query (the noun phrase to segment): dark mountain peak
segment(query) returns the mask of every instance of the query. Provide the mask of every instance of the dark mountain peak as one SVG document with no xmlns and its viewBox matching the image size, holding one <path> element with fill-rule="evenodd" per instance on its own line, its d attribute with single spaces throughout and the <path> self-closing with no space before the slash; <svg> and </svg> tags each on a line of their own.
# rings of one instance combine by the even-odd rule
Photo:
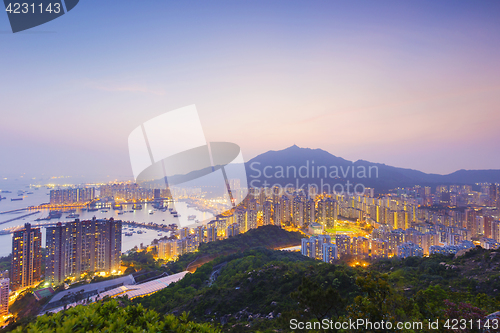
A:
<svg viewBox="0 0 500 333">
<path fill-rule="evenodd" d="M 335 170 L 339 170 L 348 176 L 343 178 L 363 178 L 363 172 L 357 173 L 364 168 L 377 168 L 369 179 L 353 179 L 369 187 L 374 187 L 381 190 L 385 190 L 397 187 L 402 187 L 418 185 L 445 184 L 473 184 L 479 182 L 485 182 L 496 183 L 500 182 L 500 170 L 459 170 L 447 175 L 429 174 L 416 170 L 396 167 L 380 163 L 375 163 L 360 159 L 354 162 L 333 155 L 326 151 L 321 149 L 303 148 L 294 144 L 287 148 L 275 151 L 269 151 L 259 155 L 246 162 L 248 171 L 256 173 L 255 169 L 262 170 L 267 167 L 272 169 L 294 167 L 297 169 L 304 166 L 315 167 L 325 166 L 330 171 Z M 278 179 L 275 181 L 288 182 L 295 181 L 295 179 Z M 248 168 L 254 163 L 254 168 Z M 356 174 L 352 171 L 355 170 Z"/>
</svg>

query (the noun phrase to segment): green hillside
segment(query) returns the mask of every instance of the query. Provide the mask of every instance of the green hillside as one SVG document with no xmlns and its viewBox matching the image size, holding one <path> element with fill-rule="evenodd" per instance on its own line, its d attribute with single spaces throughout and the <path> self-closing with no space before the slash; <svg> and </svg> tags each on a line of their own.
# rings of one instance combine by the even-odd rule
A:
<svg viewBox="0 0 500 333">
<path fill-rule="evenodd" d="M 500 309 L 500 300 L 497 287 L 500 283 L 498 251 L 475 249 L 456 259 L 452 256 L 437 255 L 426 258 L 415 258 L 382 260 L 365 269 L 348 267 L 344 264 L 334 265 L 307 258 L 299 254 L 257 248 L 220 257 L 202 266 L 193 274 L 189 274 L 181 281 L 151 296 L 133 300 L 132 304 L 141 304 L 160 313 L 178 314 L 185 311 L 190 313 L 193 320 L 221 324 L 224 331 L 243 332 L 290 330 L 290 318 L 319 321 L 325 318 L 334 320 L 357 319 L 421 322 L 427 326 L 429 320 L 440 320 L 441 330 L 429 330 L 429 332 L 448 332 L 444 327 L 444 318 L 465 317 L 476 320 Z"/>
<path fill-rule="evenodd" d="M 184 254 L 175 262 L 166 264 L 171 273 L 176 273 L 188 269 L 193 272 L 198 267 L 221 256 L 245 251 L 245 250 L 258 247 L 263 247 L 271 249 L 276 249 L 300 245 L 303 237 L 299 232 L 288 232 L 276 226 L 262 226 L 256 229 L 252 229 L 245 233 L 219 241 L 200 244 L 199 248 L 197 252 Z"/>
</svg>

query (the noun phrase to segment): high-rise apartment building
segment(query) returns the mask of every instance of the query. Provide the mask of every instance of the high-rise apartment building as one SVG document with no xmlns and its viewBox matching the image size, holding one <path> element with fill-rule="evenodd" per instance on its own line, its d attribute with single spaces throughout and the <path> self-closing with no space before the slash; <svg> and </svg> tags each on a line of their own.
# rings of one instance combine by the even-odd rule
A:
<svg viewBox="0 0 500 333">
<path fill-rule="evenodd" d="M 335 235 L 335 239 L 337 247 L 338 252 L 341 257 L 346 255 L 350 255 L 351 253 L 351 238 L 347 235 L 337 234 L 339 235 Z"/>
<path fill-rule="evenodd" d="M 338 253 L 337 246 L 334 244 L 328 243 L 324 243 L 322 249 L 322 258 L 323 262 L 329 263 L 333 263 L 334 261 L 338 259 Z"/>
<path fill-rule="evenodd" d="M 157 247 L 158 245 L 158 257 L 159 259 L 168 260 L 172 260 L 179 256 L 179 246 L 177 238 L 172 240 L 170 239 L 159 240 Z"/>
<path fill-rule="evenodd" d="M 105 272 L 109 273 L 119 270 L 120 266 L 121 246 L 122 222 L 113 219 L 105 220 L 99 220 L 95 219 L 87 221 L 74 220 L 74 222 L 60 223 L 53 227 L 48 227 L 46 233 L 46 247 L 47 251 L 46 260 L 46 280 L 55 284 L 60 284 L 68 277 L 77 277 L 86 272 Z"/>
<path fill-rule="evenodd" d="M 1 279 L 0 280 L 0 316 L 4 316 L 8 315 L 9 295 L 9 278 L 3 278 Z"/>
<path fill-rule="evenodd" d="M 42 257 L 41 250 L 41 240 L 42 236 L 39 228 L 31 228 L 31 224 L 26 223 L 24 229 L 14 232 L 12 243 L 12 261 L 10 273 L 11 289 L 15 290 L 35 285 L 35 284 L 41 280 L 41 261 Z"/>
<path fill-rule="evenodd" d="M 246 223 L 245 230 L 243 231 L 248 231 L 248 230 L 257 228 L 257 217 L 258 213 L 257 210 L 246 210 Z M 241 226 L 240 228 L 240 234 L 242 231 Z"/>
<path fill-rule="evenodd" d="M 303 227 L 304 225 L 304 201 L 302 196 L 295 196 L 293 200 L 293 222 L 296 227 Z"/>
<path fill-rule="evenodd" d="M 263 205 L 263 225 L 271 225 L 273 224 L 272 207 L 272 203 L 268 201 L 266 201 Z"/>
<path fill-rule="evenodd" d="M 95 188 L 92 187 L 88 188 L 76 188 L 66 189 L 50 190 L 50 203 L 53 205 L 67 204 L 76 203 L 81 203 L 88 202 L 95 199 Z"/>
</svg>

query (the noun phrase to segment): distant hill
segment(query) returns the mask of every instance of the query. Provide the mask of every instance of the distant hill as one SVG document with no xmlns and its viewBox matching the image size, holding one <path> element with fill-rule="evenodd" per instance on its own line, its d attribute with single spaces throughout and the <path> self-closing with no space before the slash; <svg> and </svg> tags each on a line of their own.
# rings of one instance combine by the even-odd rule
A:
<svg viewBox="0 0 500 333">
<path fill-rule="evenodd" d="M 443 184 L 467 184 L 472 185 L 479 182 L 500 183 L 500 170 L 460 170 L 447 175 L 429 174 L 417 170 L 395 167 L 384 164 L 370 162 L 365 160 L 349 161 L 321 149 L 301 148 L 294 145 L 288 148 L 278 151 L 268 151 L 246 162 L 246 167 L 249 184 L 263 186 L 264 180 L 271 184 L 278 184 L 283 186 L 287 184 L 315 184 L 319 187 L 323 184 L 344 184 L 348 181 L 352 184 L 362 183 L 366 187 L 371 187 L 381 192 L 398 187 L 404 187 L 417 185 L 428 186 Z"/>
<path fill-rule="evenodd" d="M 364 160 L 350 161 L 321 149 L 301 148 L 295 145 L 282 150 L 266 152 L 257 156 L 245 163 L 249 187 L 265 187 L 267 182 L 267 187 L 277 184 L 283 186 L 289 185 L 294 187 L 315 184 L 319 189 L 323 184 L 329 193 L 328 186 L 332 187 L 337 184 L 345 185 L 348 180 L 351 185 L 362 184 L 366 187 L 374 188 L 376 192 L 386 192 L 397 187 L 430 186 L 455 184 L 462 185 L 473 185 L 477 183 L 500 183 L 500 170 L 459 170 L 446 175 L 427 173 L 416 170 L 391 166 L 385 164 L 369 162 Z M 196 179 L 196 186 L 220 186 L 220 183 L 214 183 L 215 178 L 211 177 L 202 180 L 198 178 L 213 172 L 211 167 L 190 172 L 186 174 L 169 177 L 169 184 L 178 184 L 183 183 L 187 186 L 186 180 Z M 225 165 L 226 174 L 238 177 L 242 176 L 239 169 L 240 165 Z M 156 181 L 161 186 L 165 183 L 164 178 Z M 221 165 L 217 165 L 215 169 L 220 169 Z M 226 187 L 219 187 L 222 192 Z M 152 182 L 147 186 L 153 186 Z"/>
</svg>

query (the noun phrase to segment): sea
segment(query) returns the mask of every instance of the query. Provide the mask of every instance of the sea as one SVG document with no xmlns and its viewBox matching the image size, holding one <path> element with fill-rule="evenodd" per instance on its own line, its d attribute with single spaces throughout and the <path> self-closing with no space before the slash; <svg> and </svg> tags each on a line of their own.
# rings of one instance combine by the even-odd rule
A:
<svg viewBox="0 0 500 333">
<path fill-rule="evenodd" d="M 50 199 L 49 193 L 50 189 L 45 186 L 37 187 L 54 182 L 50 180 L 38 180 L 18 178 L 12 179 L 3 177 L 0 181 L 0 197 L 5 198 L 0 201 L 0 230 L 24 225 L 26 223 L 38 224 L 37 218 L 45 218 L 49 215 L 49 210 L 41 210 L 37 213 L 29 216 L 24 216 L 36 212 L 32 210 L 16 210 L 45 203 L 49 203 Z M 95 217 L 99 219 L 106 218 L 112 218 L 125 222 L 129 221 L 164 224 L 178 224 L 178 220 L 169 212 L 155 211 L 151 204 L 143 204 L 142 210 L 132 210 L 132 204 L 123 205 L 123 214 L 119 215 L 119 210 L 110 209 L 106 211 L 101 210 L 93 212 L 83 211 L 77 208 L 75 214 L 79 214 L 79 220 L 88 220 Z M 122 234 L 122 253 L 142 244 L 147 247 L 154 239 L 169 235 L 164 232 L 159 236 L 160 231 L 133 227 L 136 232 L 142 230 L 142 234 L 135 233 L 131 236 L 125 236 L 124 233 L 129 230 L 124 230 Z M 168 205 L 183 216 L 196 215 L 195 220 L 204 221 L 210 218 L 211 214 L 199 211 L 189 206 L 184 202 L 175 202 Z M 0 257 L 7 256 L 12 252 L 12 234 L 0 235 Z M 65 222 L 74 221 L 74 218 L 66 218 L 71 213 L 64 213 L 60 219 L 51 219 L 50 222 Z M 42 246 L 45 247 L 45 228 L 41 226 L 42 236 Z M 23 198 L 23 200 L 11 201 L 12 198 Z M 122 229 L 128 228 L 125 224 Z M 24 191 L 21 196 L 19 191 Z"/>
</svg>

